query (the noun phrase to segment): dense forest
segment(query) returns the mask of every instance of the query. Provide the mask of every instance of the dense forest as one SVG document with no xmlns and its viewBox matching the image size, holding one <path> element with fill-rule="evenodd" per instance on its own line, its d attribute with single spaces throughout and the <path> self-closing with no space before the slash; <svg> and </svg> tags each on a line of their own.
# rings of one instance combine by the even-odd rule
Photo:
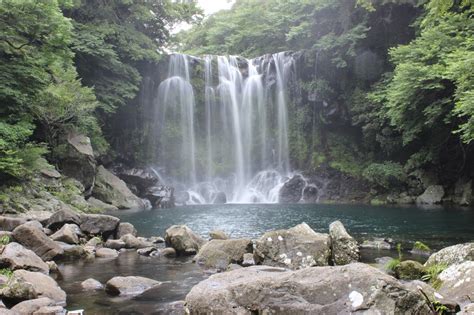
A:
<svg viewBox="0 0 474 315">
<path fill-rule="evenodd" d="M 151 136 L 146 130 L 147 119 L 137 99 L 143 86 L 142 78 L 172 50 L 194 55 L 236 55 L 251 58 L 282 51 L 298 52 L 297 70 L 299 82 L 292 90 L 299 95 L 288 107 L 291 112 L 289 133 L 290 157 L 294 168 L 312 172 L 329 168 L 367 182 L 379 193 L 399 192 L 420 189 L 410 184 L 414 179 L 442 185 L 453 195 L 458 186 L 472 186 L 474 149 L 474 9 L 472 0 L 315 0 L 293 1 L 265 0 L 238 0 L 232 8 L 204 18 L 202 12 L 193 1 L 111 1 L 1 0 L 0 5 L 1 36 L 0 41 L 0 178 L 4 187 L 27 180 L 48 162 L 61 168 L 65 139 L 72 133 L 86 134 L 91 140 L 96 158 L 104 164 L 112 164 L 118 161 L 134 165 L 145 165 L 154 159 L 144 147 Z M 182 21 L 194 25 L 190 30 L 173 35 L 171 30 Z"/>
</svg>

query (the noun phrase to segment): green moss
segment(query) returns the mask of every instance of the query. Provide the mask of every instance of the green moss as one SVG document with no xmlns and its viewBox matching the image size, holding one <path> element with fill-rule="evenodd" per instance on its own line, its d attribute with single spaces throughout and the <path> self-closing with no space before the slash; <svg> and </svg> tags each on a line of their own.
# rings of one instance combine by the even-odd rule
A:
<svg viewBox="0 0 474 315">
<path fill-rule="evenodd" d="M 413 247 L 413 249 L 414 249 L 425 252 L 430 252 L 431 250 L 427 245 L 419 241 L 416 241 Z"/>
<path fill-rule="evenodd" d="M 400 265 L 400 260 L 395 258 L 393 259 L 391 259 L 385 266 L 386 270 L 393 271 Z"/>
<path fill-rule="evenodd" d="M 434 264 L 427 267 L 425 271 L 426 273 L 421 279 L 424 281 L 429 282 L 433 288 L 438 289 L 442 286 L 442 282 L 438 277 L 441 272 L 445 270 L 448 266 L 447 264 L 440 263 L 438 264 Z"/>
<path fill-rule="evenodd" d="M 5 236 L 0 237 L 0 245 L 6 245 L 10 243 L 11 241 L 10 237 L 7 235 L 3 235 Z"/>
<path fill-rule="evenodd" d="M 387 203 L 385 200 L 380 200 L 382 199 L 373 198 L 375 199 L 370 200 L 370 204 L 375 206 L 384 205 Z"/>
</svg>

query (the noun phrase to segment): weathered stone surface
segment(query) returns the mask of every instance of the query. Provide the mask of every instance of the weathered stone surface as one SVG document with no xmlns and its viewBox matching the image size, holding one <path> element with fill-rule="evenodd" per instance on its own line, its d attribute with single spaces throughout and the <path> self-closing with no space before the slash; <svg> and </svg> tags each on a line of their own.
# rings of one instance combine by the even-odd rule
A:
<svg viewBox="0 0 474 315">
<path fill-rule="evenodd" d="M 92 197 L 88 198 L 90 199 L 87 199 L 88 204 L 94 209 L 98 209 L 102 211 L 113 211 L 118 210 L 118 207 L 114 206 L 115 205 L 108 204 L 96 198 Z"/>
<path fill-rule="evenodd" d="M 356 314 L 429 314 L 429 309 L 421 293 L 411 291 L 398 281 L 374 268 L 364 264 L 356 263 L 343 266 L 307 268 L 295 271 L 288 271 L 284 269 L 265 266 L 255 266 L 217 274 L 197 284 L 186 297 L 186 307 L 189 314 L 267 314 Z"/>
<path fill-rule="evenodd" d="M 113 235 L 119 225 L 120 219 L 109 215 L 92 214 L 82 215 L 82 219 L 80 225 L 80 229 L 84 232 L 90 234 L 99 235 L 97 234 L 106 235 Z"/>
<path fill-rule="evenodd" d="M 27 222 L 26 218 L 14 217 L 0 216 L 0 230 L 7 231 L 12 231 L 17 227 Z"/>
<path fill-rule="evenodd" d="M 445 298 L 451 299 L 457 302 L 461 305 L 465 305 L 472 302 L 470 298 L 474 297 L 474 261 L 466 261 L 462 263 L 452 265 L 439 274 L 438 278 L 442 281 L 441 287 L 439 289 L 439 293 Z"/>
<path fill-rule="evenodd" d="M 62 177 L 61 175 L 56 169 L 52 168 L 44 168 L 40 170 L 41 175 L 42 175 L 47 178 L 56 179 L 58 179 Z"/>
<path fill-rule="evenodd" d="M 127 234 L 130 234 L 134 236 L 137 236 L 137 231 L 135 227 L 130 223 L 126 222 L 121 222 L 118 227 L 117 230 L 116 234 L 116 238 L 119 239 L 123 236 Z"/>
<path fill-rule="evenodd" d="M 465 261 L 474 261 L 474 243 L 466 243 L 464 244 L 459 244 L 452 246 L 446 247 L 435 253 L 430 256 L 425 264 L 425 266 L 436 264 L 447 264 L 445 265 L 459 264 Z"/>
<path fill-rule="evenodd" d="M 77 180 L 82 183 L 86 191 L 89 191 L 94 185 L 96 169 L 96 163 L 91 143 L 89 138 L 83 135 L 75 134 L 68 135 L 66 150 L 61 159 L 60 166 L 62 173 Z"/>
<path fill-rule="evenodd" d="M 51 216 L 47 222 L 46 226 L 51 229 L 54 230 L 60 229 L 66 223 L 79 225 L 81 222 L 81 216 L 80 214 L 69 209 L 63 209 L 56 212 Z"/>
<path fill-rule="evenodd" d="M 145 194 L 145 198 L 146 198 L 150 201 L 153 208 L 173 208 L 175 205 L 174 188 L 169 186 L 159 185 L 148 188 Z"/>
<path fill-rule="evenodd" d="M 252 253 L 247 253 L 243 255 L 243 260 L 241 264 L 242 266 L 246 267 L 255 265 L 255 261 Z"/>
<path fill-rule="evenodd" d="M 83 290 L 88 291 L 100 290 L 104 288 L 104 286 L 98 281 L 92 278 L 89 278 L 80 283 Z"/>
<path fill-rule="evenodd" d="M 191 229 L 184 225 L 174 225 L 167 229 L 165 235 L 165 241 L 167 246 L 172 247 L 176 250 L 177 254 L 184 255 L 196 253 L 205 242 L 201 237 L 194 233 Z"/>
<path fill-rule="evenodd" d="M 329 229 L 329 234 L 331 238 L 332 258 L 334 264 L 339 265 L 343 265 L 358 261 L 360 257 L 358 245 L 356 240 L 351 236 L 347 232 L 343 224 L 339 221 L 335 221 L 330 224 Z"/>
<path fill-rule="evenodd" d="M 265 265 L 276 266 L 294 269 L 315 266 L 323 266 L 328 265 L 331 252 L 330 248 L 331 244 L 330 238 L 328 234 L 317 233 L 309 227 L 305 222 L 287 230 L 278 230 L 265 233 L 256 243 L 255 252 L 255 259 L 257 263 L 261 263 Z"/>
<path fill-rule="evenodd" d="M 159 178 L 153 170 L 149 168 L 129 168 L 119 167 L 114 170 L 120 178 L 128 184 L 130 184 L 137 188 L 138 194 L 143 198 L 148 188 L 155 186 L 159 182 Z"/>
<path fill-rule="evenodd" d="M 461 311 L 457 314 L 460 315 L 466 315 L 470 314 L 470 315 L 474 314 L 474 303 L 470 303 L 465 305 L 461 308 Z"/>
<path fill-rule="evenodd" d="M 119 250 L 126 247 L 126 243 L 124 241 L 120 240 L 109 240 L 111 239 L 107 240 L 105 244 L 103 245 L 107 248 L 116 249 L 114 250 Z"/>
<path fill-rule="evenodd" d="M 59 306 L 44 306 L 42 307 L 33 313 L 33 315 L 66 315 L 67 311 L 63 307 Z"/>
<path fill-rule="evenodd" d="M 0 256 L 0 266 L 9 268 L 15 270 L 20 269 L 24 269 L 32 271 L 38 271 L 47 274 L 49 273 L 49 266 L 38 256 L 32 251 L 15 242 L 12 242 L 5 246 Z"/>
<path fill-rule="evenodd" d="M 115 277 L 109 280 L 106 284 L 105 290 L 108 294 L 115 295 L 122 295 L 132 296 L 139 295 L 149 289 L 157 286 L 161 284 L 161 282 L 151 279 L 143 277 L 133 276 L 129 276 L 127 277 Z"/>
<path fill-rule="evenodd" d="M 123 181 L 102 166 L 97 167 L 96 182 L 93 191 L 93 196 L 102 201 L 115 206 L 120 209 L 143 208 L 144 204 L 140 198 L 133 194 Z"/>
<path fill-rule="evenodd" d="M 86 256 L 87 256 L 87 251 L 86 253 L 85 247 L 78 245 L 73 244 L 69 244 L 62 242 L 55 241 L 56 244 L 60 246 L 63 250 L 62 258 L 68 258 L 72 259 L 77 258 L 82 258 Z"/>
<path fill-rule="evenodd" d="M 56 302 L 51 299 L 46 297 L 42 297 L 42 298 L 33 299 L 33 300 L 24 301 L 15 305 L 11 310 L 12 311 L 17 314 L 32 314 L 37 311 L 42 307 L 47 306 L 53 306 Z"/>
<path fill-rule="evenodd" d="M 395 274 L 398 279 L 407 280 L 414 280 L 421 279 L 424 274 L 425 274 L 425 270 L 424 266 L 420 263 L 416 261 L 408 260 L 400 262 L 394 269 Z"/>
<path fill-rule="evenodd" d="M 145 241 L 132 235 L 133 234 L 127 234 L 123 236 L 122 236 L 120 240 L 122 240 L 125 244 L 125 248 L 131 248 L 138 249 L 152 246 L 152 243 L 148 242 Z"/>
<path fill-rule="evenodd" d="M 52 299 L 56 305 L 66 305 L 66 294 L 58 285 L 54 279 L 44 274 L 37 272 L 32 272 L 24 270 L 16 270 L 9 282 L 8 286 L 2 289 L 1 294 L 4 298 L 15 300 L 27 300 L 45 297 Z"/>
<path fill-rule="evenodd" d="M 99 248 L 98 250 L 97 248 L 95 255 L 99 258 L 106 258 L 111 259 L 116 258 L 118 257 L 118 253 L 115 249 L 105 248 Z"/>
<path fill-rule="evenodd" d="M 149 238 L 149 240 L 151 243 L 158 244 L 163 243 L 165 242 L 164 238 L 155 236 L 153 236 Z"/>
<path fill-rule="evenodd" d="M 63 254 L 63 249 L 59 246 L 52 240 L 41 230 L 35 227 L 26 225 L 21 225 L 15 228 L 12 235 L 17 242 L 36 253 L 39 257 L 45 261 L 51 260 L 59 255 Z"/>
<path fill-rule="evenodd" d="M 306 182 L 301 175 L 295 175 L 288 181 L 283 185 L 279 192 L 279 203 L 296 203 L 301 200 L 303 194 L 303 190 L 306 186 Z"/>
<path fill-rule="evenodd" d="M 64 224 L 63 227 L 56 232 L 50 236 L 52 240 L 64 242 L 70 244 L 78 244 L 79 242 L 79 238 L 77 234 L 79 228 L 77 225 L 69 224 Z"/>
<path fill-rule="evenodd" d="M 169 247 L 159 250 L 160 255 L 164 256 L 165 257 L 175 257 L 176 255 L 176 251 L 175 249 L 171 247 Z"/>
<path fill-rule="evenodd" d="M 138 249 L 137 252 L 140 255 L 145 256 L 149 256 L 153 254 L 155 252 L 157 252 L 157 248 L 153 247 L 146 247 L 144 248 Z"/>
<path fill-rule="evenodd" d="M 219 230 L 214 230 L 216 231 L 211 231 L 209 234 L 210 239 L 213 240 L 225 240 L 229 239 L 228 235 L 223 231 Z"/>
<path fill-rule="evenodd" d="M 28 220 L 34 220 L 40 222 L 45 227 L 52 214 L 50 211 L 30 210 L 29 211 L 19 214 L 20 217 L 25 218 Z"/>
<path fill-rule="evenodd" d="M 443 196 L 444 198 L 445 191 L 444 193 L 444 188 L 440 185 L 432 185 L 427 188 L 422 195 L 418 196 L 416 200 L 417 205 L 418 204 L 427 204 L 429 205 L 441 203 Z"/>
<path fill-rule="evenodd" d="M 242 264 L 244 258 L 244 254 L 253 252 L 253 244 L 251 240 L 247 239 L 232 239 L 230 240 L 211 240 L 203 245 L 194 259 L 196 263 L 206 268 L 211 268 L 216 269 L 219 271 L 224 271 L 230 263 Z"/>
</svg>

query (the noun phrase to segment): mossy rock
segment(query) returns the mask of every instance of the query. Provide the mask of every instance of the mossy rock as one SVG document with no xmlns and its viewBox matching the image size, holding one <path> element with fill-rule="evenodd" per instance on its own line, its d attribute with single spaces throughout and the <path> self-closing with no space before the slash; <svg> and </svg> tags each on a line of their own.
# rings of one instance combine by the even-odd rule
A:
<svg viewBox="0 0 474 315">
<path fill-rule="evenodd" d="M 398 279 L 407 280 L 412 280 L 421 279 L 424 274 L 426 273 L 425 268 L 422 264 L 416 261 L 408 260 L 399 263 L 394 269 L 395 274 Z"/>
</svg>

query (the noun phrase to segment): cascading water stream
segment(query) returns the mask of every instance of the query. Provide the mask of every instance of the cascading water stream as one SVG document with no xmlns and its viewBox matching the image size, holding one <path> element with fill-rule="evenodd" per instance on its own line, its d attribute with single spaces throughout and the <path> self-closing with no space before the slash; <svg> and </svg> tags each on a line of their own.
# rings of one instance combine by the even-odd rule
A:
<svg viewBox="0 0 474 315">
<path fill-rule="evenodd" d="M 234 56 L 207 56 L 202 59 L 190 56 L 175 54 L 170 56 L 168 77 L 159 85 L 157 103 L 159 118 L 157 122 L 160 151 L 158 166 L 164 170 L 168 183 L 187 193 L 185 203 L 211 203 L 224 192 L 228 201 L 236 203 L 250 203 L 257 202 L 272 203 L 278 201 L 278 191 L 291 171 L 289 159 L 288 134 L 287 84 L 294 69 L 294 61 L 291 54 L 284 52 L 249 60 Z"/>
</svg>

